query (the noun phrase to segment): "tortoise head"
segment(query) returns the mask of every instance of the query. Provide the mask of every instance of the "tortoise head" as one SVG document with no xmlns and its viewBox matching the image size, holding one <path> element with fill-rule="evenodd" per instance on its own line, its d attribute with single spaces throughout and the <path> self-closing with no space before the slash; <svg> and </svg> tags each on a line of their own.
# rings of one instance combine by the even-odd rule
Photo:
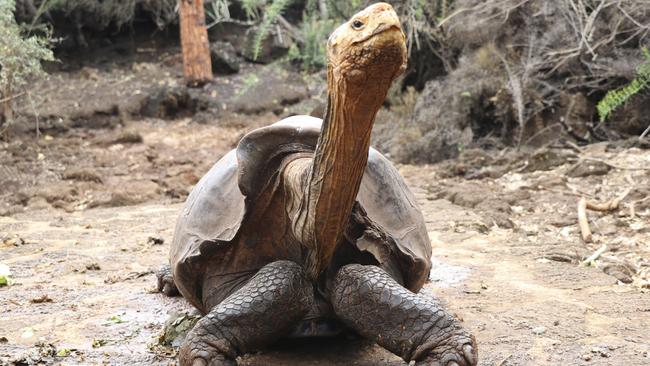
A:
<svg viewBox="0 0 650 366">
<path fill-rule="evenodd" d="M 376 3 L 357 13 L 347 22 L 338 27 L 329 37 L 327 48 L 328 62 L 333 71 L 336 78 L 342 78 L 349 82 L 358 83 L 366 83 L 372 80 L 388 80 L 390 84 L 394 78 L 405 70 L 407 59 L 405 36 L 396 13 L 390 4 L 384 3 Z"/>
</svg>

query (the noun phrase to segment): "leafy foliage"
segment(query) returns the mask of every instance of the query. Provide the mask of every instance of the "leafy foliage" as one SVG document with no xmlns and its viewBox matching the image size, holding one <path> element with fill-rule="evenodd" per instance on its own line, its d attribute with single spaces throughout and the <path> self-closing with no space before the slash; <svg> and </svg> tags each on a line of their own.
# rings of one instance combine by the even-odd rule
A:
<svg viewBox="0 0 650 366">
<path fill-rule="evenodd" d="M 332 18 L 347 19 L 363 8 L 366 1 L 362 0 L 349 0 L 345 1 L 335 0 L 327 0 L 326 3 L 327 8 L 331 10 L 329 12 Z"/>
<path fill-rule="evenodd" d="M 251 20 L 260 19 L 260 12 L 263 7 L 266 6 L 266 0 L 239 0 L 244 11 L 248 19 Z"/>
<path fill-rule="evenodd" d="M 205 13 L 207 18 L 210 19 L 210 23 L 205 27 L 209 28 L 221 22 L 226 21 L 231 19 L 231 16 L 229 8 L 230 2 L 227 0 L 213 0 L 205 3 Z"/>
<path fill-rule="evenodd" d="M 264 8 L 264 16 L 253 41 L 253 59 L 257 59 L 261 50 L 262 43 L 269 34 L 272 27 L 285 9 L 291 4 L 292 0 L 274 0 Z"/>
<path fill-rule="evenodd" d="M 609 91 L 606 95 L 597 105 L 598 114 L 601 122 L 605 121 L 615 110 L 627 102 L 631 98 L 650 85 L 650 52 L 647 48 L 643 48 L 642 51 L 646 61 L 637 68 L 637 76 L 626 86 L 620 89 Z"/>
<path fill-rule="evenodd" d="M 301 29 L 301 33 L 304 38 L 304 42 L 299 45 L 294 43 L 289 50 L 289 58 L 293 61 L 299 62 L 304 70 L 313 70 L 322 68 L 327 65 L 326 48 L 326 38 L 333 30 L 336 25 L 335 21 L 330 19 L 322 20 L 313 15 L 308 18 L 305 16 Z"/>
<path fill-rule="evenodd" d="M 115 24 L 118 28 L 133 21 L 137 10 L 141 9 L 152 17 L 155 23 L 161 28 L 177 19 L 177 11 L 176 13 L 177 0 L 127 0 L 115 1 L 79 0 L 55 0 L 57 4 L 53 8 L 53 10 L 60 10 L 70 16 L 74 14 L 83 15 L 83 22 L 92 22 L 93 27 L 100 29 L 106 28 L 110 24 Z"/>
<path fill-rule="evenodd" d="M 42 76 L 44 73 L 41 66 L 41 61 L 53 61 L 54 57 L 50 47 L 51 39 L 47 33 L 43 36 L 29 35 L 17 24 L 14 17 L 15 5 L 15 0 L 0 0 L 0 117 L 7 121 L 11 120 L 12 102 L 18 90 L 25 86 L 31 78 Z"/>
</svg>

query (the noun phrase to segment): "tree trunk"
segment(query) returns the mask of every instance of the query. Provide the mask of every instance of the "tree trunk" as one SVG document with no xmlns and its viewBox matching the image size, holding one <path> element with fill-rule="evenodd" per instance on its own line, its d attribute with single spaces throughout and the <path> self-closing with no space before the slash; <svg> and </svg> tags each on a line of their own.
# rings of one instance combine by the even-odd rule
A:
<svg viewBox="0 0 650 366">
<path fill-rule="evenodd" d="M 183 57 L 184 75 L 186 83 L 193 86 L 204 84 L 212 79 L 212 74 L 209 44 L 205 22 L 205 17 L 203 5 L 203 0 L 179 0 L 180 4 L 180 33 Z"/>
</svg>

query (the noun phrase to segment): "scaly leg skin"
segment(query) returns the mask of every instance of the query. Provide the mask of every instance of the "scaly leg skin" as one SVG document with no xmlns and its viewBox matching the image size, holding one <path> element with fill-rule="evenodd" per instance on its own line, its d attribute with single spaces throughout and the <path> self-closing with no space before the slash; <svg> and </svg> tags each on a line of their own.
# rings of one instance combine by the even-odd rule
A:
<svg viewBox="0 0 650 366">
<path fill-rule="evenodd" d="M 179 292 L 175 284 L 172 276 L 171 269 L 169 265 L 165 265 L 156 272 L 157 282 L 157 288 L 159 292 L 163 292 L 167 296 L 171 297 L 179 295 Z"/>
<path fill-rule="evenodd" d="M 439 303 L 432 298 L 413 293 L 403 287 L 377 266 L 365 266 L 357 264 L 351 264 L 340 269 L 334 280 L 332 288 L 332 304 L 336 315 L 349 326 L 366 338 L 374 340 L 381 346 L 403 358 L 407 362 L 415 360 L 417 366 L 476 366 L 478 358 L 475 340 L 461 325 L 459 321 L 442 309 Z"/>
<path fill-rule="evenodd" d="M 291 261 L 276 261 L 265 266 L 254 275 L 249 282 L 213 308 L 206 316 L 202 318 L 188 334 L 179 351 L 180 366 L 234 366 L 236 357 L 245 353 L 256 350 L 289 333 L 310 309 L 313 301 L 313 286 L 308 280 L 300 266 Z"/>
</svg>

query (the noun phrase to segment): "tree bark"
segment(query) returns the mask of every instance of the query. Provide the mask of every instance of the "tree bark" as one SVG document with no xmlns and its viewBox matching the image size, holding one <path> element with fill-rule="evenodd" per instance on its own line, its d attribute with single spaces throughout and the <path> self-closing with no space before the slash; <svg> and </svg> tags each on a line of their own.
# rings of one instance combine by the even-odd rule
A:
<svg viewBox="0 0 650 366">
<path fill-rule="evenodd" d="M 182 50 L 185 82 L 189 85 L 195 86 L 203 84 L 211 80 L 213 76 L 212 73 L 209 44 L 205 22 L 205 17 L 203 4 L 203 0 L 179 0 L 180 4 L 180 31 Z"/>
</svg>

